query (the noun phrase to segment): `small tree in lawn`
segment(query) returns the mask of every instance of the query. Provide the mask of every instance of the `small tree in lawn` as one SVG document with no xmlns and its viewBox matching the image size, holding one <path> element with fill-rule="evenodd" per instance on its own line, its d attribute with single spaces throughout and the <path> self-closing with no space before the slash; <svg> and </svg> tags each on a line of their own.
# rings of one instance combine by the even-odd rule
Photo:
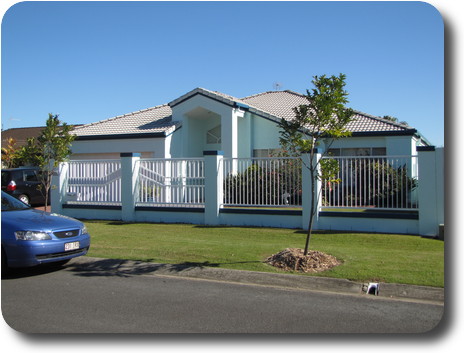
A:
<svg viewBox="0 0 464 353">
<path fill-rule="evenodd" d="M 10 137 L 7 140 L 7 146 L 1 148 L 2 153 L 1 158 L 2 163 L 2 167 L 11 168 L 17 167 L 17 152 L 16 141 L 14 138 Z"/>
<path fill-rule="evenodd" d="M 60 121 L 58 115 L 49 114 L 49 117 L 46 123 L 46 127 L 42 131 L 36 142 L 32 140 L 30 140 L 26 149 L 25 153 L 34 164 L 40 168 L 40 173 L 39 178 L 42 184 L 41 190 L 45 198 L 45 208 L 47 211 L 48 205 L 48 198 L 51 185 L 54 168 L 58 167 L 60 163 L 65 161 L 71 153 L 70 147 L 72 142 L 76 137 L 70 133 L 72 126 Z"/>
<path fill-rule="evenodd" d="M 20 162 L 20 165 L 27 166 L 37 166 L 38 161 L 38 157 L 42 153 L 37 143 L 36 138 L 32 137 L 26 139 L 26 144 L 20 148 L 17 152 L 17 157 Z"/>
<path fill-rule="evenodd" d="M 348 93 L 344 90 L 346 77 L 343 73 L 338 76 L 325 77 L 327 75 L 315 76 L 312 82 L 315 87 L 306 93 L 307 103 L 294 108 L 295 117 L 290 120 L 282 119 L 280 123 L 281 133 L 280 141 L 283 148 L 295 154 L 309 153 L 309 163 L 304 162 L 304 166 L 309 169 L 311 181 L 311 203 L 310 216 L 304 254 L 308 253 L 314 218 L 320 194 L 316 188 L 318 178 L 335 182 L 338 171 L 338 162 L 327 160 L 315 161 L 316 155 L 316 148 L 320 145 L 321 141 L 325 142 L 325 151 L 322 156 L 326 155 L 329 148 L 336 139 L 349 136 L 351 134 L 346 128 L 347 124 L 351 121 L 354 111 L 344 106 L 348 103 L 347 97 Z"/>
</svg>

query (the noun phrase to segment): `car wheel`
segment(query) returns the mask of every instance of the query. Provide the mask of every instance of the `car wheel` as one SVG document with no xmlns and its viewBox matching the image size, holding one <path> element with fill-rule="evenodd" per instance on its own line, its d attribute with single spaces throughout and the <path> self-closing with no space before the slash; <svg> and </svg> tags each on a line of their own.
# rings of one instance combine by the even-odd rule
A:
<svg viewBox="0 0 464 353">
<path fill-rule="evenodd" d="M 30 202 L 29 198 L 26 194 L 22 194 L 18 196 L 18 199 L 24 203 L 29 205 L 30 203 L 28 202 Z"/>
</svg>

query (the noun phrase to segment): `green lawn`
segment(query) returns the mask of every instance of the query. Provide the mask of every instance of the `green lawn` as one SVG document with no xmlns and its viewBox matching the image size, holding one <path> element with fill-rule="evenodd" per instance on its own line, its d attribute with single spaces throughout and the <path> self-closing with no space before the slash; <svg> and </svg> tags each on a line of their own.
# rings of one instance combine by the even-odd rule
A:
<svg viewBox="0 0 464 353">
<path fill-rule="evenodd" d="M 289 247 L 304 247 L 305 233 L 300 230 L 269 228 L 237 227 L 215 227 L 180 224 L 125 223 L 112 221 L 85 221 L 92 238 L 89 256 L 110 258 L 149 261 L 157 263 L 193 263 L 202 266 L 210 266 L 233 269 L 272 272 L 283 272 L 262 262 L 266 257 Z M 444 287 L 444 245 L 442 241 L 406 235 L 330 232 L 317 232 L 312 236 L 311 249 L 326 252 L 342 260 L 343 264 L 328 271 L 316 274 L 316 276 L 343 278 L 361 282 L 376 281 Z"/>
</svg>

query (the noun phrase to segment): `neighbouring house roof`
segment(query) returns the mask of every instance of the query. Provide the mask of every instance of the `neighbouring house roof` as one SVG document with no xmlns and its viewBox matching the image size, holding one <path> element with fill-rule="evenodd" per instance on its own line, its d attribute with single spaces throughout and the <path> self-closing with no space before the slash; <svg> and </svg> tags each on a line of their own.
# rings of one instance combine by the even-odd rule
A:
<svg viewBox="0 0 464 353">
<path fill-rule="evenodd" d="M 34 127 L 14 128 L 8 129 L 1 132 L 1 147 L 7 147 L 9 138 L 14 138 L 16 142 L 15 147 L 21 147 L 26 145 L 27 139 L 32 137 L 37 138 L 45 127 Z"/>
<path fill-rule="evenodd" d="M 306 104 L 307 100 L 305 96 L 292 91 L 270 91 L 246 97 L 240 99 L 220 92 L 211 91 L 203 88 L 197 88 L 166 104 L 138 111 L 78 127 L 74 131 L 78 139 L 130 138 L 153 137 L 161 137 L 171 134 L 182 124 L 172 119 L 172 108 L 196 95 L 201 95 L 232 107 L 243 109 L 262 117 L 278 122 L 282 118 L 289 119 L 294 116 L 293 108 L 302 104 Z M 411 127 L 357 111 L 356 110 L 354 120 L 348 124 L 347 128 L 352 132 L 353 136 L 374 135 L 412 135 L 417 134 L 417 130 Z"/>
<path fill-rule="evenodd" d="M 38 127 L 31 127 L 13 128 L 5 130 L 1 132 L 1 144 L 2 148 L 8 146 L 8 138 L 14 138 L 16 142 L 15 145 L 17 147 L 21 147 L 26 145 L 28 138 L 36 138 L 40 136 L 45 126 Z M 73 125 L 77 127 L 81 125 Z"/>
</svg>

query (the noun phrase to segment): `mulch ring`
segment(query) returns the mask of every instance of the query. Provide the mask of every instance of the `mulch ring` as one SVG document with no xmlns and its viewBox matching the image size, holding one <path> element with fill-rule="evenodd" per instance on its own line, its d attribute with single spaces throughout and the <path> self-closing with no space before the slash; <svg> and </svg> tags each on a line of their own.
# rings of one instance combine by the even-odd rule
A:
<svg viewBox="0 0 464 353">
<path fill-rule="evenodd" d="M 295 248 L 288 248 L 267 258 L 265 262 L 271 265 L 287 271 L 297 271 L 307 273 L 313 273 L 325 271 L 342 263 L 333 256 L 319 251 L 310 250 L 306 256 L 302 253 L 304 253 L 303 249 Z"/>
</svg>

